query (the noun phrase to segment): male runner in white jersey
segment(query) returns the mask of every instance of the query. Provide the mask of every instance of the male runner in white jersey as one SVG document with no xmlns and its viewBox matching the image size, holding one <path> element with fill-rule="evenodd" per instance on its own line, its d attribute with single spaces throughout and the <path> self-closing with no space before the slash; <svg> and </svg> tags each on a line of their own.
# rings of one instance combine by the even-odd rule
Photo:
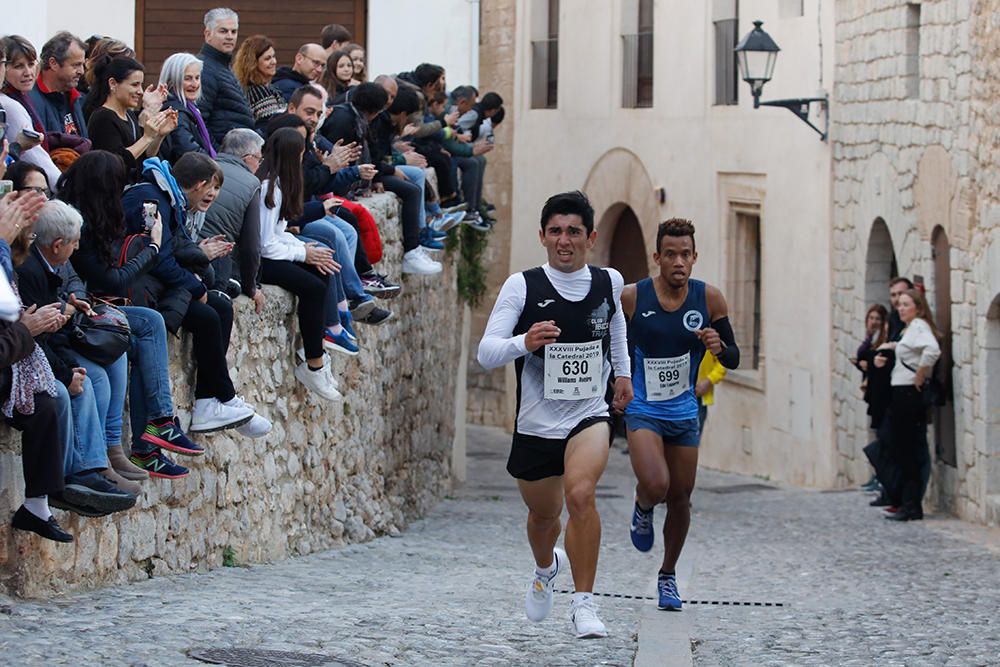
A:
<svg viewBox="0 0 1000 667">
<path fill-rule="evenodd" d="M 657 580 L 659 609 L 681 611 L 682 604 L 674 572 L 690 525 L 690 497 L 695 482 L 700 438 L 699 406 L 695 391 L 699 366 L 706 351 L 711 351 L 725 368 L 734 369 L 739 366 L 739 353 L 728 317 L 726 300 L 718 288 L 689 277 L 697 257 L 694 226 L 690 221 L 674 218 L 659 225 L 654 256 L 660 274 L 623 288 L 622 306 L 630 321 L 629 336 L 634 345 L 636 394 L 625 413 L 630 457 L 637 480 L 636 497 L 630 529 L 632 542 L 639 551 L 648 552 L 654 543 L 653 512 L 656 505 L 665 501 L 668 507 L 663 529 L 664 556 Z"/>
<path fill-rule="evenodd" d="M 598 616 L 593 594 L 602 528 L 595 501 L 595 489 L 608 461 L 610 426 L 608 384 L 614 363 L 613 407 L 622 412 L 633 397 L 625 328 L 620 302 L 623 279 L 616 270 L 591 267 L 585 261 L 596 240 L 592 209 L 583 192 L 569 192 L 550 197 L 542 209 L 540 239 L 549 259 L 545 265 L 510 276 L 501 289 L 478 350 L 478 361 L 487 370 L 515 361 L 517 376 L 517 416 L 507 470 L 515 479 L 528 510 L 527 535 L 536 565 L 526 596 L 526 614 L 531 621 L 542 621 L 552 609 L 555 576 L 571 562 L 575 587 L 570 616 L 577 638 L 604 637 L 608 632 Z M 556 548 L 564 499 L 569 513 L 564 550 Z"/>
</svg>

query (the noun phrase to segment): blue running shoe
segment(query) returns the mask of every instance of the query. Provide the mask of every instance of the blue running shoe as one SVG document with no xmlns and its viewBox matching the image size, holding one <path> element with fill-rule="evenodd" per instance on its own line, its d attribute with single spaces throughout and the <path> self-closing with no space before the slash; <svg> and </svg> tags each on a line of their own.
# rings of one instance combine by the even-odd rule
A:
<svg viewBox="0 0 1000 667">
<path fill-rule="evenodd" d="M 433 237 L 431 229 L 428 227 L 424 227 L 420 233 L 420 246 L 426 249 L 433 250 L 444 250 L 444 244 Z"/>
<path fill-rule="evenodd" d="M 338 310 L 339 317 L 341 325 L 347 333 L 349 339 L 353 342 L 357 342 L 358 338 L 353 328 L 353 317 L 349 311 L 342 311 Z"/>
<path fill-rule="evenodd" d="M 630 528 L 631 541 L 636 549 L 642 552 L 647 552 L 651 550 L 654 542 L 654 533 L 653 526 L 654 508 L 644 512 L 635 502 Z"/>
<path fill-rule="evenodd" d="M 447 238 L 448 234 L 445 232 L 440 231 L 430 228 L 428 233 L 430 237 L 436 240 L 441 240 Z"/>
<path fill-rule="evenodd" d="M 334 335 L 329 329 L 325 329 L 323 344 L 324 348 L 352 356 L 356 356 L 359 351 L 359 347 L 348 338 L 346 330 L 342 329 L 340 333 Z"/>
<path fill-rule="evenodd" d="M 682 608 L 682 602 L 677 587 L 675 575 L 669 574 L 659 573 L 657 582 L 658 592 L 658 609 L 663 610 L 680 611 Z"/>
</svg>

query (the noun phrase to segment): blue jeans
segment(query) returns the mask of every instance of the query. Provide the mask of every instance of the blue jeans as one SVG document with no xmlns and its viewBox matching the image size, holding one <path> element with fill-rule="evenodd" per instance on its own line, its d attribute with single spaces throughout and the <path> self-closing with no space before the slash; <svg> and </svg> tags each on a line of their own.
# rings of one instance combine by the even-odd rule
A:
<svg viewBox="0 0 1000 667">
<path fill-rule="evenodd" d="M 85 368 L 87 375 L 93 386 L 99 418 L 104 427 L 107 446 L 121 445 L 122 418 L 128 381 L 128 360 L 126 354 L 122 354 L 120 358 L 108 366 L 104 367 L 74 351 L 73 356 L 78 366 Z"/>
<path fill-rule="evenodd" d="M 357 252 L 359 240 L 358 231 L 349 223 L 337 216 L 327 216 L 324 220 L 333 224 L 342 234 L 346 243 L 347 254 L 341 263 L 346 265 L 341 273 L 345 291 L 349 298 L 364 301 L 371 300 L 375 298 L 366 293 L 355 265 L 355 259 Z"/>
<path fill-rule="evenodd" d="M 83 391 L 76 396 L 71 397 L 66 387 L 60 382 L 55 382 L 57 391 L 56 404 L 57 418 L 60 423 L 59 431 L 63 441 L 64 457 L 63 475 L 67 476 L 88 470 L 108 468 L 107 447 L 103 429 L 103 425 L 99 417 L 92 383 L 88 376 L 83 383 Z"/>
<path fill-rule="evenodd" d="M 426 217 L 426 210 L 424 202 L 426 202 L 425 182 L 426 176 L 424 169 L 419 167 L 407 165 L 397 165 L 397 168 L 404 173 L 409 180 L 420 188 L 421 200 L 422 203 L 419 209 L 420 228 L 422 229 L 427 226 Z"/>
<path fill-rule="evenodd" d="M 331 280 L 331 293 L 334 289 L 334 283 L 339 283 L 337 301 L 332 302 L 334 305 L 345 298 L 366 301 L 373 297 L 364 292 L 362 283 L 354 265 L 354 257 L 358 241 L 356 233 L 349 224 L 331 216 L 302 225 L 301 232 L 308 240 L 315 240 L 334 250 L 336 254 L 335 259 L 341 266 L 337 281 Z M 350 229 L 353 237 L 353 250 L 342 227 Z M 328 321 L 337 322 L 329 313 L 335 312 L 328 309 Z M 328 298 L 328 308 L 331 302 Z"/>
<path fill-rule="evenodd" d="M 167 334 L 162 316 L 159 312 L 148 308 L 133 306 L 123 306 L 122 310 L 127 316 L 131 330 L 131 348 L 129 356 L 132 362 L 132 376 L 129 385 L 129 401 L 132 438 L 132 451 L 144 454 L 154 449 L 141 441 L 140 437 L 149 421 L 173 416 L 174 412 L 168 368 Z"/>
</svg>

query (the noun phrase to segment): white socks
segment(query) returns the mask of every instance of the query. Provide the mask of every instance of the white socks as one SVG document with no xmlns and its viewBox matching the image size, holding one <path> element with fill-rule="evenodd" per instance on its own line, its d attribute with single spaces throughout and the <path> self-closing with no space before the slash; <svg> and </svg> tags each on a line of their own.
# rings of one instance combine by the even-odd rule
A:
<svg viewBox="0 0 1000 667">
<path fill-rule="evenodd" d="M 47 495 L 37 497 L 25 498 L 23 505 L 30 512 L 41 520 L 46 521 L 52 516 L 50 509 L 47 502 Z"/>
<path fill-rule="evenodd" d="M 556 573 L 558 566 L 555 553 L 553 555 L 553 561 L 549 567 L 543 568 L 536 565 L 535 570 L 537 576 L 547 579 L 551 579 Z"/>
<path fill-rule="evenodd" d="M 593 598 L 593 592 L 577 592 L 572 594 L 572 605 L 575 606 L 585 603 Z"/>
</svg>

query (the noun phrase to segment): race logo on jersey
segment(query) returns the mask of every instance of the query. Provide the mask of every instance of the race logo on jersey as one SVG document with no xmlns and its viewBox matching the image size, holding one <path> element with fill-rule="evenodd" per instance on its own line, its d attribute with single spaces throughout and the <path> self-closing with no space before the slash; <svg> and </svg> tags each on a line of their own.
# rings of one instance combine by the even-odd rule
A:
<svg viewBox="0 0 1000 667">
<path fill-rule="evenodd" d="M 549 305 L 555 302 L 555 300 L 553 299 L 545 299 L 544 301 L 540 302 L 538 302 L 537 306 L 541 308 L 545 308 Z"/>
<path fill-rule="evenodd" d="M 593 338 L 602 338 L 608 333 L 610 325 L 610 317 L 611 307 L 606 298 L 601 304 L 590 313 L 587 320 Z"/>
<path fill-rule="evenodd" d="M 694 332 L 702 328 L 704 322 L 702 313 L 696 310 L 689 310 L 684 314 L 682 319 L 684 327 L 689 331 Z"/>
<path fill-rule="evenodd" d="M 643 318 L 647 318 L 655 314 L 655 310 L 648 310 L 650 311 L 643 312 L 642 315 Z"/>
</svg>

